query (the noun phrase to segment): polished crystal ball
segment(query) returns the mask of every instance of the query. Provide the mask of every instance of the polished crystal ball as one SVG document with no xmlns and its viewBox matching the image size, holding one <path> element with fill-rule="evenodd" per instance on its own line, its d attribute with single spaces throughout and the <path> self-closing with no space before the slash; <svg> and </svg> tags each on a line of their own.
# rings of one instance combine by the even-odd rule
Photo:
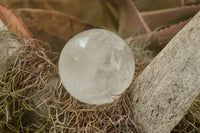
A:
<svg viewBox="0 0 200 133">
<path fill-rule="evenodd" d="M 85 103 L 92 104 L 99 104 L 110 103 L 129 87 L 133 79 L 135 68 L 135 64 L 133 54 L 132 52 L 124 40 L 114 33 L 106 30 L 100 29 L 92 29 L 80 33 L 67 42 L 60 55 L 59 62 L 59 74 L 62 82 L 65 88 L 72 96 L 81 101 Z"/>
</svg>

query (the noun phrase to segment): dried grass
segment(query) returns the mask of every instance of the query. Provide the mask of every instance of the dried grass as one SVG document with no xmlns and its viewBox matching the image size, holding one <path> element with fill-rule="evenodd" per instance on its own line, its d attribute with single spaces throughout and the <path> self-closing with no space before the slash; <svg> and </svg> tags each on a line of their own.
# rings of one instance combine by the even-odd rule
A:
<svg viewBox="0 0 200 133">
<path fill-rule="evenodd" d="M 10 132 L 8 131 L 17 132 L 132 132 L 136 133 L 141 131 L 134 122 L 131 108 L 131 104 L 129 99 L 128 90 L 122 94 L 122 96 L 112 103 L 99 106 L 89 105 L 78 101 L 69 95 L 69 94 L 63 87 L 57 75 L 57 67 L 51 64 L 49 60 L 45 56 L 42 49 L 35 47 L 29 43 L 21 41 L 22 45 L 17 52 L 17 56 L 12 57 L 7 60 L 8 67 L 0 81 L 0 126 L 2 132 Z M 139 69 L 137 69 L 138 73 Z"/>
<path fill-rule="evenodd" d="M 78 101 L 69 95 L 69 94 L 63 87 L 58 77 L 58 71 L 56 66 L 52 64 L 50 60 L 42 53 L 44 49 L 38 48 L 27 42 L 19 40 L 22 44 L 16 55 L 7 59 L 7 71 L 0 78 L 0 132 L 38 132 L 36 133 L 44 132 L 92 132 L 129 132 L 138 133 L 142 132 L 133 119 L 133 115 L 129 95 L 129 88 L 117 99 L 112 103 L 104 105 L 98 106 L 85 104 Z M 200 99 L 197 99 L 190 109 L 188 113 L 174 130 L 173 132 L 197 132 L 200 126 Z M 148 63 L 136 63 L 136 77 L 141 73 Z"/>
</svg>

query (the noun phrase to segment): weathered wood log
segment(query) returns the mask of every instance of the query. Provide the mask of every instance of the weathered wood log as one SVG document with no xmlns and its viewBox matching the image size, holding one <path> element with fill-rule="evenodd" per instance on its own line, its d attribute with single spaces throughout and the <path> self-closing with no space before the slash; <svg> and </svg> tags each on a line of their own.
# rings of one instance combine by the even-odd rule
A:
<svg viewBox="0 0 200 133">
<path fill-rule="evenodd" d="M 200 92 L 200 11 L 167 45 L 154 59 L 146 68 L 142 73 L 133 83 L 130 87 L 133 89 L 131 93 L 134 112 L 134 119 L 140 124 L 142 128 L 145 133 L 169 133 L 179 122 L 186 113 L 193 102 Z"/>
</svg>

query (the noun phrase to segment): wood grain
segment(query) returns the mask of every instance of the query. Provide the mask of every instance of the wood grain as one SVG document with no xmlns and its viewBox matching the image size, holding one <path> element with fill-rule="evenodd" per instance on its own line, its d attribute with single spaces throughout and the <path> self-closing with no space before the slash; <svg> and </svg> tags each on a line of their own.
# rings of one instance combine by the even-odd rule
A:
<svg viewBox="0 0 200 133">
<path fill-rule="evenodd" d="M 200 35 L 199 37 L 200 29 L 200 11 L 167 45 L 154 59 L 146 68 L 138 78 L 134 82 L 131 87 L 133 89 L 132 93 L 132 103 L 134 111 L 134 119 L 140 124 L 143 129 L 145 133 L 169 133 L 179 122 L 186 113 L 189 108 L 193 102 L 200 92 Z"/>
</svg>

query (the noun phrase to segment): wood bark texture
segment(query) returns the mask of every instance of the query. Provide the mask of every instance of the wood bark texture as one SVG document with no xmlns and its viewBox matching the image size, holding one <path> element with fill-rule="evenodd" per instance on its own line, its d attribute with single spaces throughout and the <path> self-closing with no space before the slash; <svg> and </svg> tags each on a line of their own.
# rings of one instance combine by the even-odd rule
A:
<svg viewBox="0 0 200 133">
<path fill-rule="evenodd" d="M 200 92 L 200 11 L 168 44 L 154 59 L 146 68 L 139 77 L 135 80 L 131 86 L 133 90 L 131 94 L 134 113 L 134 119 L 140 124 L 142 128 L 145 133 L 169 133 L 179 122 L 182 118 L 187 112 L 193 102 Z"/>
</svg>

